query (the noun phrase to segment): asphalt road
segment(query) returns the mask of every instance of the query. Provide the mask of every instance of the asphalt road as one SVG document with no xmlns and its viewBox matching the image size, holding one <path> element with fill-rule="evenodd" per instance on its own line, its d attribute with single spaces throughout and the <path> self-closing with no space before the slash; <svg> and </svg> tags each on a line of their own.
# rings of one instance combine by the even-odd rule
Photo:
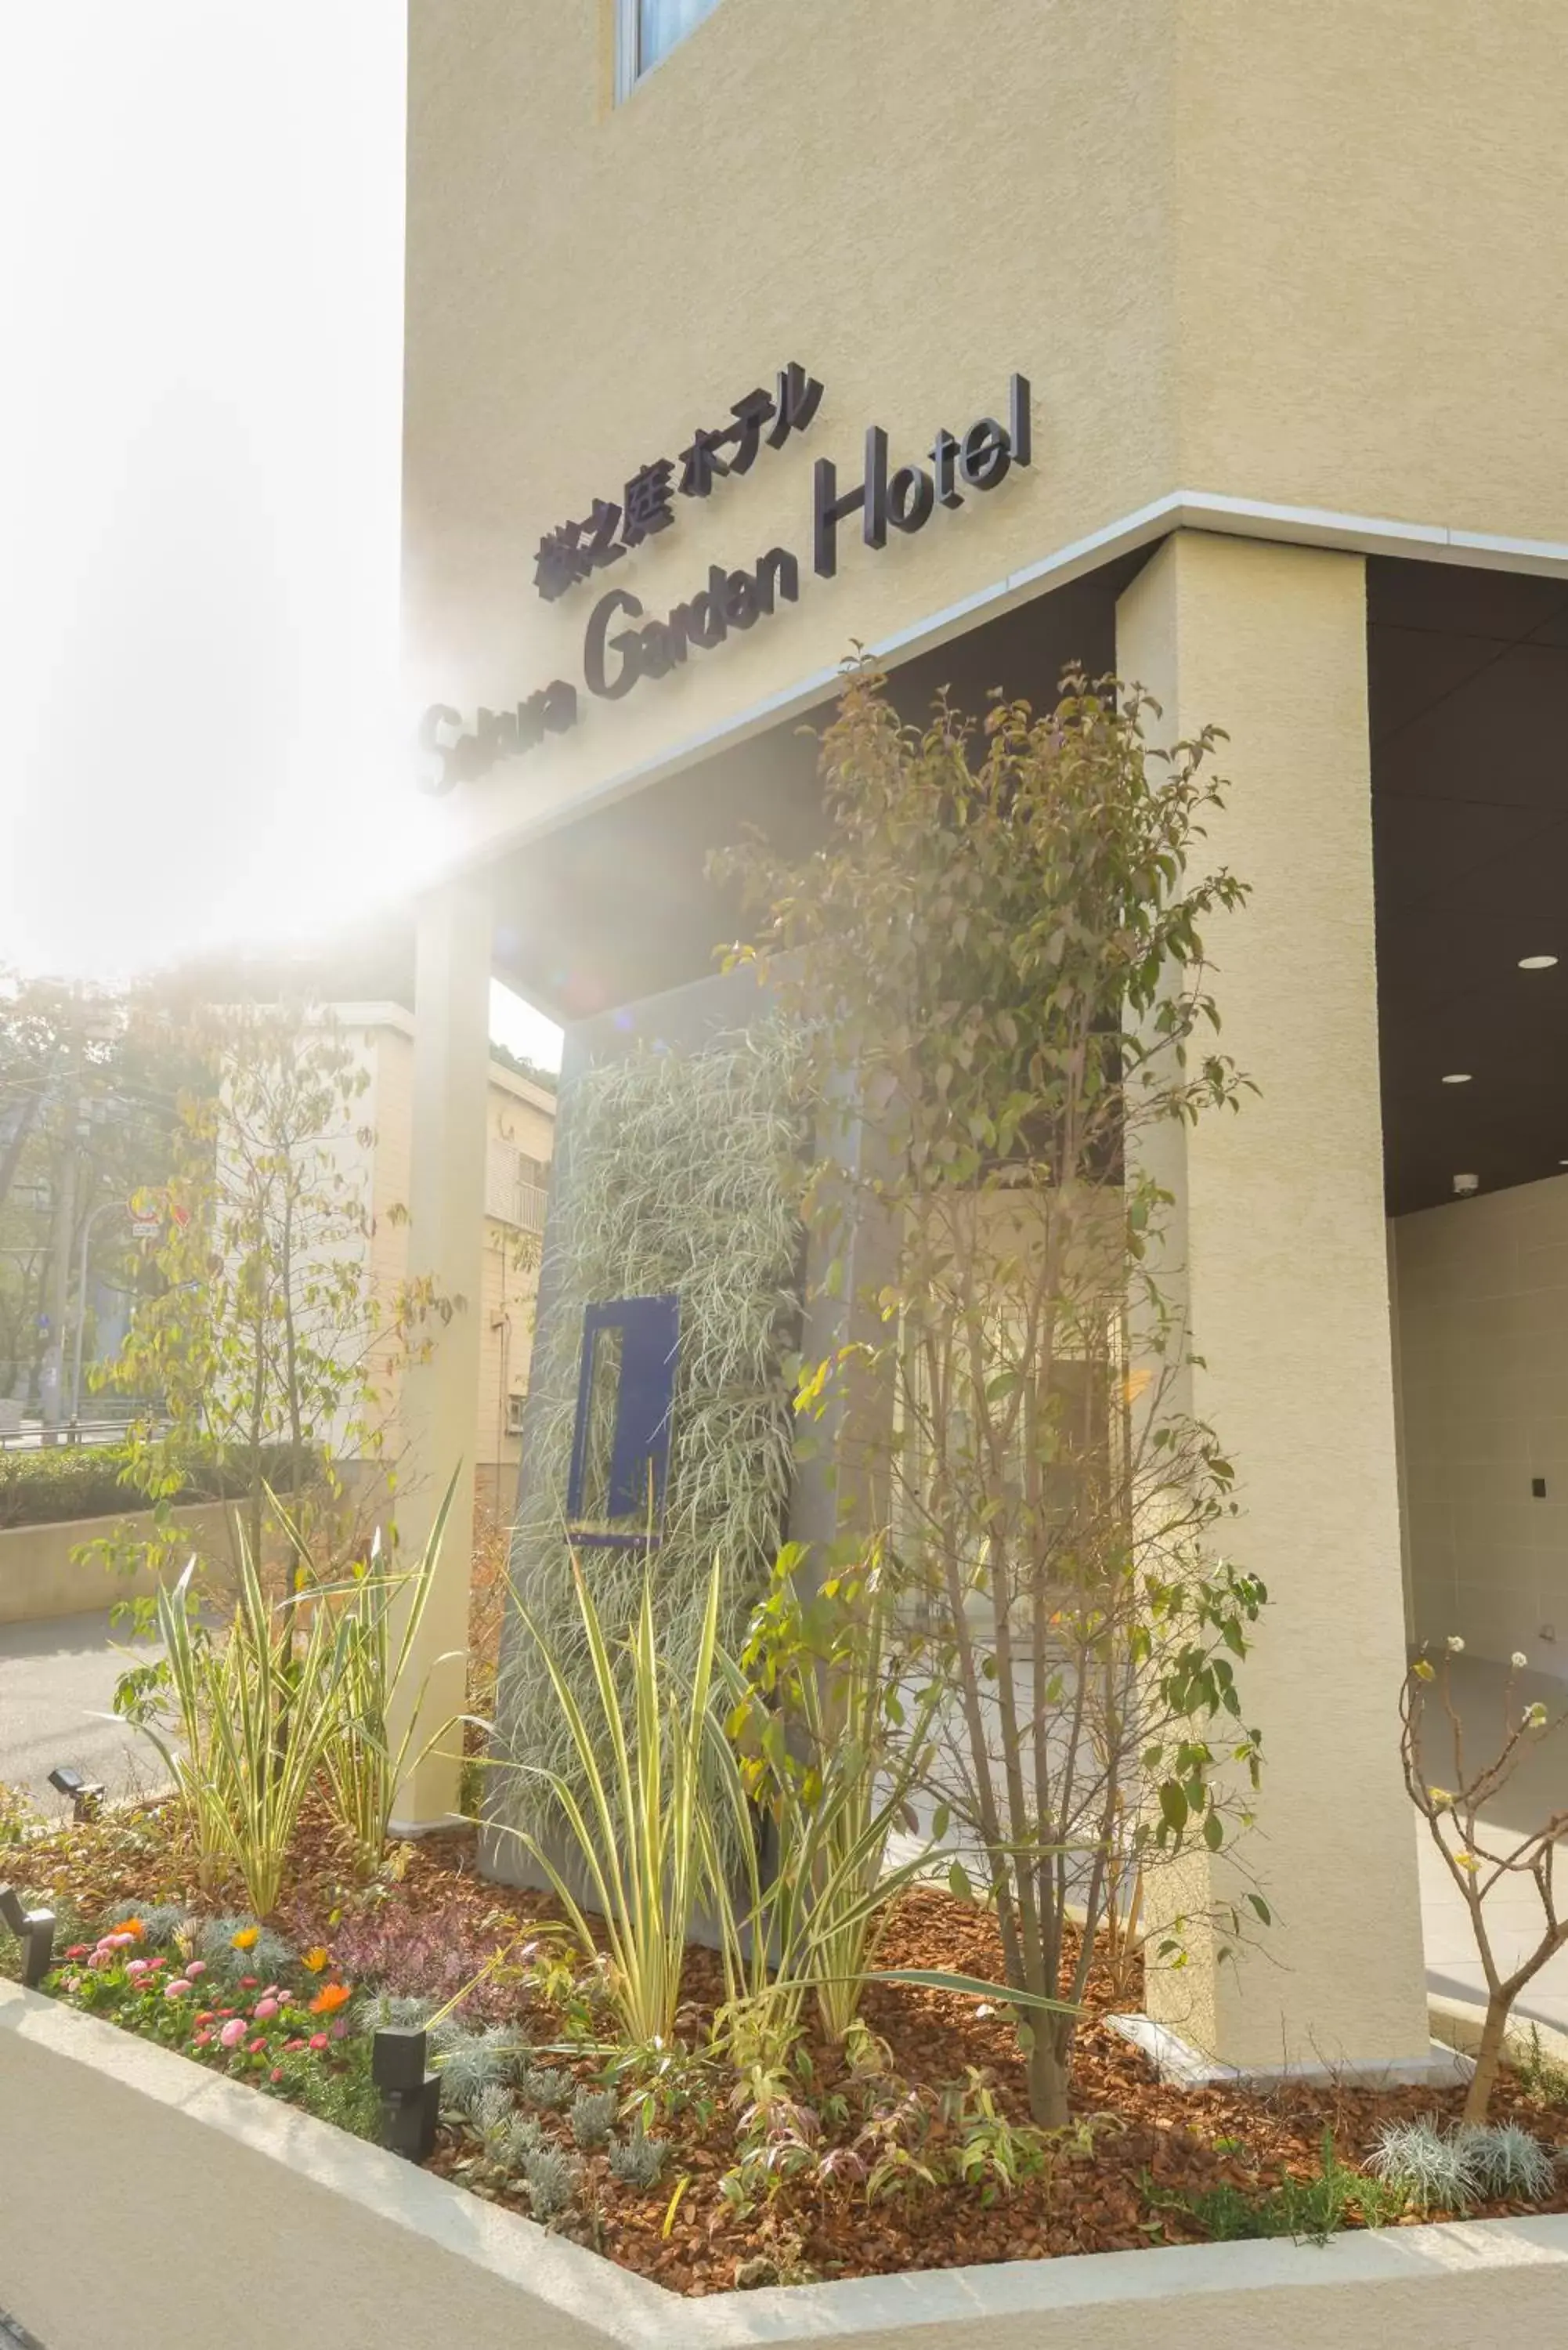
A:
<svg viewBox="0 0 1568 2350">
<path fill-rule="evenodd" d="M 0 1784 L 26 1790 L 50 1815 L 66 1814 L 69 1807 L 47 1786 L 48 1771 L 64 1763 L 103 1784 L 112 1799 L 161 1786 L 165 1775 L 149 1742 L 110 1716 L 114 1687 L 129 1658 L 106 1613 L 0 1626 Z M 149 1659 L 160 1653 L 155 1644 L 137 1648 L 137 1659 Z"/>
</svg>

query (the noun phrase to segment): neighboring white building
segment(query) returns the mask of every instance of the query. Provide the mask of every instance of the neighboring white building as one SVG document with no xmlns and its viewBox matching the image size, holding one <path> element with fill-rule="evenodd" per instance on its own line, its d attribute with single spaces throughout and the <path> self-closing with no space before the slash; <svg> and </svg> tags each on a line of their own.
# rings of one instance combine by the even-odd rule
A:
<svg viewBox="0 0 1568 2350">
<path fill-rule="evenodd" d="M 479 1365 L 472 1453 L 477 1506 L 504 1516 L 511 1509 L 515 1488 L 521 1405 L 526 1388 L 556 1107 L 554 1093 L 493 1060 L 488 1092 L 483 1280 L 477 1305 Z M 407 1273 L 409 1226 L 405 1216 L 410 1184 L 414 1020 L 400 1005 L 384 1003 L 339 1003 L 329 1007 L 346 1038 L 362 1057 L 370 1081 L 360 1105 L 363 1127 L 373 1136 L 362 1176 L 370 1213 L 369 1274 L 379 1293 L 389 1295 Z"/>
</svg>

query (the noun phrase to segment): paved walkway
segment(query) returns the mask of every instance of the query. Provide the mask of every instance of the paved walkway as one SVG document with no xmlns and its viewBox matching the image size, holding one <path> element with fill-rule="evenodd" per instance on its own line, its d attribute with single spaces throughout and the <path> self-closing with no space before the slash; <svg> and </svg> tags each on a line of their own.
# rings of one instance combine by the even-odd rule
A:
<svg viewBox="0 0 1568 2350">
<path fill-rule="evenodd" d="M 69 1807 L 47 1787 L 48 1773 L 62 1763 L 105 1785 L 112 1800 L 162 1785 L 165 1775 L 148 1740 L 111 1716 L 114 1688 L 129 1659 L 106 1613 L 0 1626 L 0 1783 L 26 1790 L 47 1813 L 62 1814 Z M 153 1659 L 161 1651 L 154 1644 L 136 1648 L 138 1659 Z"/>
<path fill-rule="evenodd" d="M 16 2321 L 0 2309 L 0 2350 L 43 2350 L 43 2346 Z"/>
</svg>

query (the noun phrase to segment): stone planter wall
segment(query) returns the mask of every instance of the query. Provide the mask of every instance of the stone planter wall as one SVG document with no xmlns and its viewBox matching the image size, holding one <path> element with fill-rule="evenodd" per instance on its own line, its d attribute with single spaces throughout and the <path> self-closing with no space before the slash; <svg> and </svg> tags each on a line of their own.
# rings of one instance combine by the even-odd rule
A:
<svg viewBox="0 0 1568 2350">
<path fill-rule="evenodd" d="M 105 1611 L 118 1601 L 152 1594 L 157 1578 L 147 1573 L 123 1577 L 95 1563 L 73 1563 L 72 1549 L 108 1535 L 119 1526 L 151 1528 L 151 1512 L 143 1512 L 0 1530 L 0 1625 Z M 192 1545 L 209 1556 L 225 1556 L 224 1503 L 200 1503 L 174 1510 L 175 1523 L 189 1531 Z"/>
<path fill-rule="evenodd" d="M 1097 2256 L 683 2300 L 410 2166 L 109 2024 L 0 1982 L 0 2287 L 5 2308 L 49 2350 L 100 2350 L 104 2342 L 157 2341 L 160 2350 L 245 2350 L 264 2339 L 298 2350 L 349 2350 L 395 2341 L 400 2350 L 746 2350 L 746 2345 L 833 2345 L 857 2350 L 1464 2350 L 1500 2340 L 1560 2341 L 1568 2305 L 1568 2217 L 1350 2233 L 1324 2248 L 1260 2242 Z"/>
</svg>

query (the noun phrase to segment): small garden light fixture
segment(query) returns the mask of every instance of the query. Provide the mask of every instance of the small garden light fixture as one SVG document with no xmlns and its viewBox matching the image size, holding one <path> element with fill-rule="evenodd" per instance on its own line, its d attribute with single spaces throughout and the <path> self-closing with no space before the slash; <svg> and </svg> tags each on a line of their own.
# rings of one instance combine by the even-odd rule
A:
<svg viewBox="0 0 1568 2350">
<path fill-rule="evenodd" d="M 427 2033 L 421 2029 L 385 2026 L 375 2030 L 372 2043 L 372 2079 L 379 2096 L 382 2146 L 419 2164 L 427 2161 L 434 2149 L 440 2099 L 440 2076 L 427 2068 Z"/>
<path fill-rule="evenodd" d="M 79 1772 L 62 1764 L 48 1773 L 48 1784 L 71 1802 L 74 1818 L 79 1822 L 97 1817 L 106 1791 L 101 1783 L 88 1781 Z"/>
<path fill-rule="evenodd" d="M 25 1988 L 36 1989 L 51 1967 L 56 1918 L 52 1910 L 26 1910 L 19 1897 L 8 1884 L 0 1887 L 0 1918 L 16 1937 L 21 1948 L 23 1961 L 22 1978 Z"/>
</svg>

